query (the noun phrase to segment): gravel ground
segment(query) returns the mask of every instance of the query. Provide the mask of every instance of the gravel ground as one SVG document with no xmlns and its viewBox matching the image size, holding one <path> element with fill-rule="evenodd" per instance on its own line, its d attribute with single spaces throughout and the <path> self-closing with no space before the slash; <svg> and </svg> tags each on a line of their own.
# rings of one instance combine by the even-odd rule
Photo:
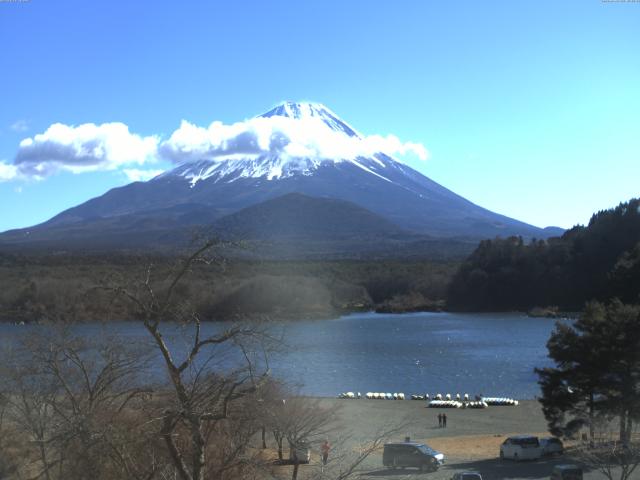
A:
<svg viewBox="0 0 640 480">
<path fill-rule="evenodd" d="M 351 454 L 368 441 L 384 426 L 407 425 L 390 440 L 401 441 L 408 435 L 412 440 L 425 443 L 445 454 L 446 464 L 434 473 L 421 473 L 414 469 L 390 470 L 383 467 L 381 451 L 372 454 L 362 466 L 359 479 L 450 479 L 455 472 L 470 470 L 481 472 L 484 480 L 503 479 L 540 479 L 549 478 L 553 465 L 576 462 L 564 456 L 524 462 L 499 461 L 499 446 L 507 435 L 522 434 L 548 435 L 546 423 L 538 401 L 523 401 L 517 406 L 491 407 L 482 410 L 470 409 L 428 409 L 425 401 L 348 400 L 322 399 L 324 405 L 340 405 L 340 421 L 334 434 L 332 455 L 334 459 L 342 454 Z M 308 478 L 318 474 L 319 464 L 317 452 L 313 453 L 311 465 L 301 468 L 300 478 Z M 438 428 L 437 413 L 446 413 L 448 419 L 447 428 Z M 606 478 L 598 472 L 585 470 L 585 479 L 592 480 Z M 330 479 L 331 465 L 325 471 L 325 478 Z M 640 472 L 636 472 L 632 479 L 640 479 Z M 346 435 L 349 439 L 342 442 L 338 439 Z M 287 469 L 282 472 L 285 477 Z"/>
</svg>

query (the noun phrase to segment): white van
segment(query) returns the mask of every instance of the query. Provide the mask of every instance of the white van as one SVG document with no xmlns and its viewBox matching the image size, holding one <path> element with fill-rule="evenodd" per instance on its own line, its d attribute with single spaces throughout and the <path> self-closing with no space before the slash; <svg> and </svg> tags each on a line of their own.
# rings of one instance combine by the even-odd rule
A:
<svg viewBox="0 0 640 480">
<path fill-rule="evenodd" d="M 509 437 L 500 445 L 500 458 L 505 459 L 510 458 L 516 460 L 531 460 L 541 458 L 543 450 L 539 442 L 538 437 L 527 435 L 521 435 L 517 436 Z"/>
</svg>

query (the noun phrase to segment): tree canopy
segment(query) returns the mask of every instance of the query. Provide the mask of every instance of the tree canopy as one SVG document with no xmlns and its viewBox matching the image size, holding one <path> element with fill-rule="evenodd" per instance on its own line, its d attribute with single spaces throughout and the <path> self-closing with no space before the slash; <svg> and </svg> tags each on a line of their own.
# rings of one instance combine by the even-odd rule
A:
<svg viewBox="0 0 640 480">
<path fill-rule="evenodd" d="M 558 306 L 564 310 L 577 311 L 589 300 L 607 301 L 616 297 L 628 303 L 640 302 L 640 199 L 633 199 L 614 208 L 594 214 L 587 227 L 577 226 L 564 233 L 562 237 L 525 242 L 519 237 L 483 241 L 462 265 L 452 281 L 448 293 L 448 304 L 451 308 L 463 310 L 527 310 L 537 306 Z"/>
<path fill-rule="evenodd" d="M 556 435 L 573 436 L 582 426 L 588 426 L 593 437 L 594 422 L 599 418 L 618 418 L 620 427 L 620 441 L 628 444 L 634 421 L 640 420 L 640 306 L 624 304 L 617 299 L 606 305 L 595 302 L 587 304 L 584 313 L 574 324 L 558 323 L 547 344 L 549 355 L 555 362 L 555 367 L 537 369 L 542 392 L 540 401 L 551 432 Z"/>
</svg>

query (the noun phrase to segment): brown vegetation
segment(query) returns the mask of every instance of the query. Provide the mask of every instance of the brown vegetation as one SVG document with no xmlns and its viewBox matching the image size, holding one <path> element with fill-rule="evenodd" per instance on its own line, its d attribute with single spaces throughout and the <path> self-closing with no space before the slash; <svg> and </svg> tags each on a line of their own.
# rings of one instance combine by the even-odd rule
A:
<svg viewBox="0 0 640 480">
<path fill-rule="evenodd" d="M 268 315 L 276 319 L 327 318 L 348 312 L 378 309 L 385 311 L 410 311 L 441 308 L 449 281 L 456 267 L 454 263 L 373 261 L 281 262 L 258 262 L 238 260 L 212 268 L 198 264 L 180 286 L 178 294 L 188 296 L 204 320 L 243 318 L 249 315 Z M 127 285 L 144 276 L 150 264 L 157 279 L 168 279 L 178 260 L 172 257 L 110 256 L 10 256 L 0 254 L 0 321 L 22 322 L 57 322 L 100 321 L 132 319 L 135 313 L 130 304 L 114 298 L 106 290 L 94 287 L 118 284 Z"/>
<path fill-rule="evenodd" d="M 91 288 L 85 297 L 109 301 L 109 311 L 118 310 L 141 322 L 149 335 L 146 343 L 134 344 L 97 335 L 73 336 L 63 329 L 43 326 L 36 335 L 25 336 L 8 351 L 0 365 L 0 470 L 8 478 L 81 479 L 135 479 L 176 478 L 187 480 L 266 477 L 269 467 L 255 445 L 258 434 L 265 449 L 267 429 L 273 432 L 282 458 L 284 439 L 290 447 L 309 445 L 325 435 L 336 420 L 336 409 L 323 407 L 319 402 L 292 395 L 269 376 L 269 353 L 276 342 L 258 322 L 233 323 L 206 335 L 202 330 L 198 305 L 191 298 L 193 284 L 182 283 L 191 273 L 216 270 L 224 263 L 209 250 L 216 244 L 210 241 L 192 255 L 172 266 L 163 265 L 159 273 L 150 263 L 139 277 L 107 278 L 102 285 Z M 181 355 L 164 338 L 170 326 L 180 325 L 189 348 Z M 149 368 L 165 372 L 166 382 L 153 386 Z M 339 468 L 336 478 L 346 478 L 356 471 L 360 456 L 346 470 Z M 292 477 L 297 478 L 299 463 L 294 457 Z M 54 311 L 52 318 L 63 318 L 69 311 Z M 14 439 L 10 448 L 4 440 L 10 435 Z"/>
</svg>

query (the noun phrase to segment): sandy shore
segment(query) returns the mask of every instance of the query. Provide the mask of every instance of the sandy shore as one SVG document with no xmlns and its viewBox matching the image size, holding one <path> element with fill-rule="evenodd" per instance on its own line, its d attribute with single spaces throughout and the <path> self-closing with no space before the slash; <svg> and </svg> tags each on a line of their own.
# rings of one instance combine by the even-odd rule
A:
<svg viewBox="0 0 640 480">
<path fill-rule="evenodd" d="M 520 463 L 499 460 L 499 446 L 507 436 L 517 434 L 534 434 L 540 436 L 548 436 L 547 425 L 538 402 L 533 400 L 523 401 L 517 406 L 491 407 L 484 409 L 428 409 L 425 401 L 407 401 L 322 399 L 322 404 L 326 406 L 340 405 L 340 420 L 331 439 L 340 451 L 332 451 L 333 456 L 349 455 L 358 450 L 359 446 L 367 443 L 382 427 L 396 425 L 405 425 L 399 434 L 390 440 L 401 441 L 408 435 L 412 440 L 425 443 L 445 454 L 446 464 L 438 472 L 421 473 L 413 469 L 401 470 L 389 470 L 382 467 L 382 451 L 371 455 L 363 465 L 358 478 L 383 479 L 423 478 L 436 479 L 450 479 L 456 472 L 471 470 L 480 472 L 484 480 L 525 478 L 530 480 L 549 478 L 553 465 L 574 462 L 570 457 L 564 456 Z M 311 465 L 303 467 L 302 478 L 311 478 L 319 470 L 318 454 L 314 452 Z M 438 428 L 437 413 L 446 413 L 448 419 L 447 428 Z M 597 472 L 586 472 L 585 480 L 605 478 Z M 346 435 L 348 440 L 340 441 Z M 286 476 L 286 468 L 282 473 Z M 326 475 L 330 472 L 329 466 Z"/>
<path fill-rule="evenodd" d="M 385 425 L 406 425 L 401 436 L 395 440 L 401 440 L 408 435 L 412 440 L 426 443 L 445 454 L 450 460 L 465 461 L 497 457 L 500 445 L 506 436 L 517 434 L 525 434 L 548 435 L 546 423 L 538 401 L 523 401 L 517 406 L 492 407 L 485 409 L 439 409 L 427 408 L 424 401 L 349 400 L 325 399 L 326 404 L 340 404 L 342 427 L 355 437 L 370 438 L 377 430 Z M 437 413 L 445 413 L 447 417 L 447 428 L 438 428 Z"/>
</svg>

